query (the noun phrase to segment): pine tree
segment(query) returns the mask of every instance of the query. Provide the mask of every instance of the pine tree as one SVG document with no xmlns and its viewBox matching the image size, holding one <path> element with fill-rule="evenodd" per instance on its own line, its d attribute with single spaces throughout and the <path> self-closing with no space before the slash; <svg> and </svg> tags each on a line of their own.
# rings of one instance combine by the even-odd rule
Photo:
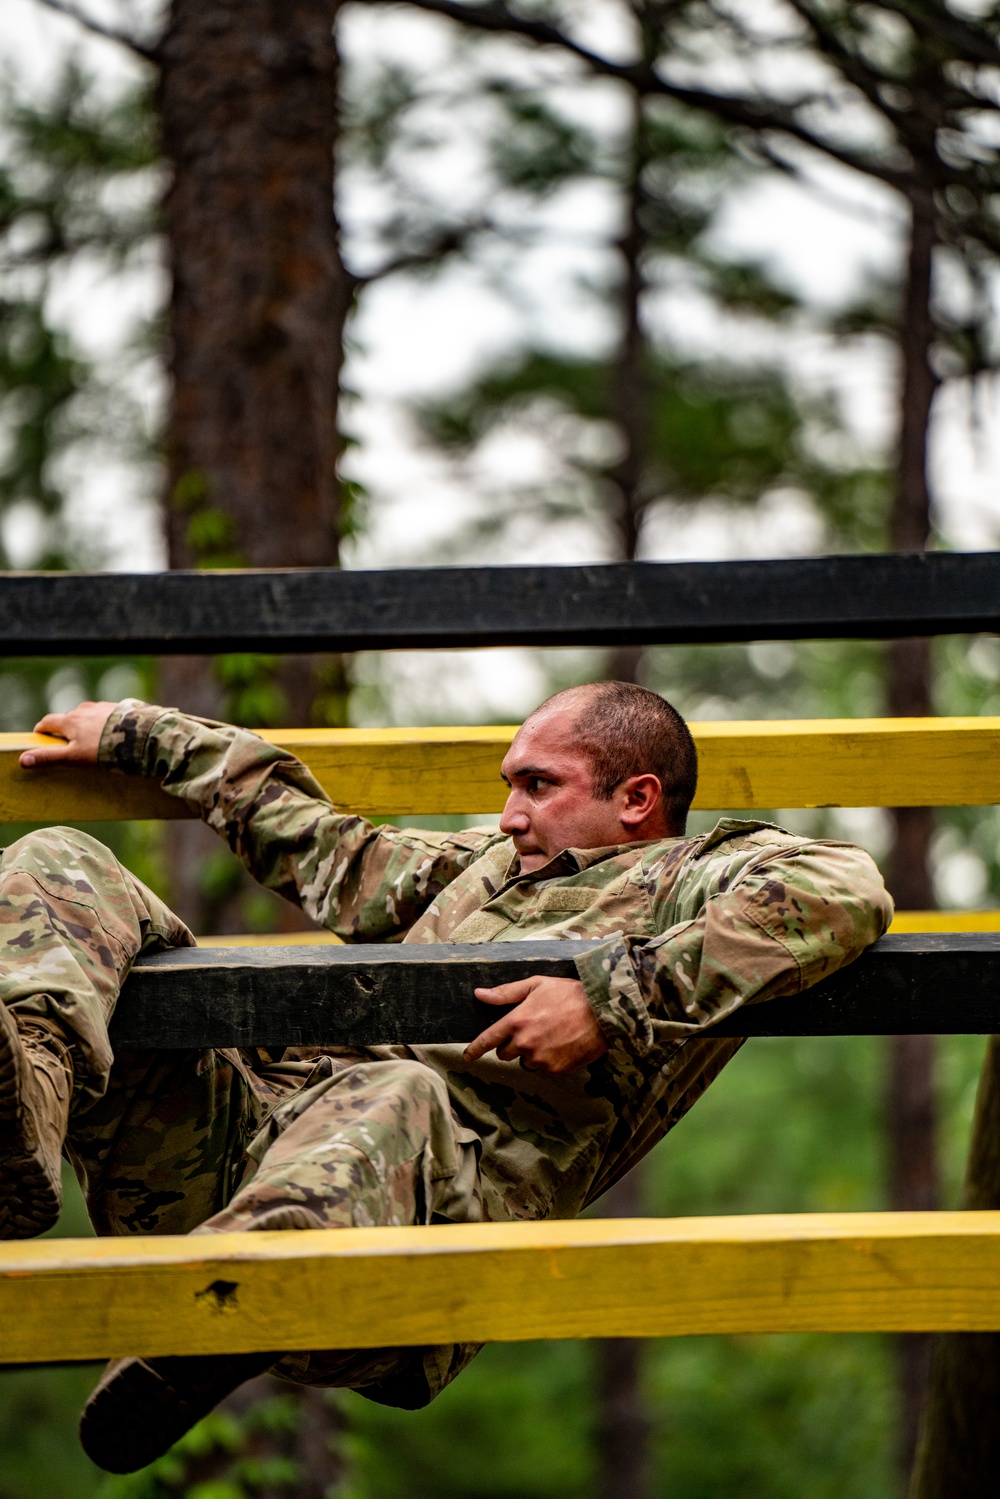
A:
<svg viewBox="0 0 1000 1499">
<path fill-rule="evenodd" d="M 460 0 L 411 0 L 414 4 L 481 32 L 517 37 L 575 60 L 583 76 L 617 80 L 624 88 L 633 119 L 641 123 L 653 100 L 669 100 L 729 126 L 757 158 L 795 176 L 803 173 L 803 148 L 879 182 L 899 195 L 907 210 L 905 266 L 893 337 L 900 361 L 896 479 L 884 521 L 884 543 L 898 550 L 925 550 L 932 542 L 932 510 L 927 474 L 927 444 L 934 398 L 943 374 L 975 377 L 988 368 L 991 309 L 984 267 L 995 263 L 1000 241 L 996 194 L 1000 169 L 985 119 L 997 110 L 998 16 L 995 7 L 977 16 L 940 0 L 893 0 L 861 6 L 834 0 L 788 0 L 762 24 L 755 12 L 658 0 L 623 0 L 617 10 L 630 19 L 634 47 L 627 61 L 579 40 L 579 10 L 551 5 L 522 9 L 503 0 L 467 5 Z M 890 1043 L 887 1112 L 890 1199 L 897 1208 L 931 1208 L 938 1199 L 933 1037 L 897 1037 Z M 618 367 L 621 404 L 615 409 L 624 447 L 617 477 L 626 520 L 640 509 L 638 481 L 648 398 L 638 351 L 643 341 L 637 318 L 625 311 Z M 934 904 L 929 850 L 934 826 L 931 809 L 896 808 L 888 882 L 900 907 L 921 909 Z M 721 52 L 745 60 L 760 46 L 785 49 L 822 64 L 827 76 L 818 86 L 730 91 L 716 85 L 712 70 Z M 890 713 L 924 715 L 932 709 L 931 654 L 928 640 L 894 642 L 887 653 L 886 700 Z M 899 1340 L 902 1411 L 900 1459 L 904 1473 L 912 1466 L 930 1339 L 910 1336 Z M 641 144 L 634 159 L 636 183 L 622 243 L 630 299 L 637 306 L 643 266 L 628 250 L 636 241 L 644 161 Z M 964 281 L 971 312 L 952 318 L 934 288 L 934 257 L 947 256 Z M 692 63 L 701 61 L 704 83 L 691 83 Z M 845 128 L 867 118 L 868 130 Z"/>
<path fill-rule="evenodd" d="M 488 152 L 493 172 L 485 191 L 502 202 L 517 194 L 534 205 L 573 183 L 600 181 L 616 194 L 623 231 L 608 247 L 609 273 L 598 293 L 617 331 L 609 350 L 589 357 L 531 344 L 448 399 L 417 409 L 425 437 L 461 460 L 500 430 L 536 428 L 563 459 L 557 478 L 492 497 L 482 516 L 452 542 L 456 551 L 501 543 L 526 522 L 558 556 L 560 528 L 588 523 L 600 553 L 614 561 L 632 561 L 643 554 L 645 529 L 667 510 L 691 509 L 710 500 L 719 506 L 752 509 L 777 489 L 796 489 L 829 515 L 869 520 L 881 477 L 866 468 L 833 468 L 821 461 L 819 437 L 837 424 L 831 404 L 796 398 L 780 365 L 680 355 L 656 332 L 650 306 L 657 286 L 673 285 L 704 301 L 719 319 L 773 327 L 799 313 L 795 299 L 753 265 L 726 260 L 712 250 L 711 229 L 729 190 L 753 169 L 735 150 L 728 129 L 664 101 L 633 97 L 622 128 L 600 136 L 554 105 L 546 90 L 497 78 L 488 89 L 497 110 Z M 643 1391 L 641 1342 L 611 1340 L 595 1348 L 597 1490 L 616 1499 L 636 1499 L 649 1491 L 652 1417 Z M 641 1173 L 632 1173 L 603 1198 L 602 1211 L 630 1217 L 643 1211 Z M 642 667 L 638 650 L 612 652 L 605 669 L 619 679 L 636 680 Z M 655 54 L 669 39 L 654 29 L 646 49 Z"/>
</svg>

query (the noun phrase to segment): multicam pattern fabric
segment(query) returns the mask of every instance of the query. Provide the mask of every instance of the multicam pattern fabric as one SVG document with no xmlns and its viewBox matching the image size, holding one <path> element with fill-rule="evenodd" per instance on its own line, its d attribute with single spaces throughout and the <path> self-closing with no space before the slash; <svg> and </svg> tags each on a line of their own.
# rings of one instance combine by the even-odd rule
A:
<svg viewBox="0 0 1000 1499">
<path fill-rule="evenodd" d="M 101 844 L 80 831 L 57 827 L 30 834 L 0 854 L 0 1000 L 30 1029 L 68 1042 L 76 1084 L 65 1148 L 84 1189 L 94 1227 L 102 1234 L 211 1232 L 226 1229 L 482 1220 L 477 1141 L 455 1125 L 444 1080 L 419 1063 L 319 1054 L 279 1063 L 256 1051 L 111 1052 L 107 1027 L 123 980 L 139 951 L 194 943 L 186 927 Z M 385 1402 L 414 1406 L 428 1401 L 477 1351 L 473 1346 L 290 1353 L 274 1371 L 297 1382 L 350 1384 Z"/>
<path fill-rule="evenodd" d="M 291 755 L 244 730 L 129 701 L 120 705 L 107 723 L 99 755 L 104 766 L 156 778 L 219 833 L 261 883 L 300 904 L 313 919 L 350 941 L 468 942 L 577 937 L 606 939 L 578 962 L 578 971 L 610 1047 L 602 1061 L 569 1076 L 550 1078 L 489 1056 L 468 1066 L 459 1047 L 373 1048 L 369 1056 L 416 1058 L 445 1080 L 456 1122 L 481 1142 L 484 1207 L 489 1218 L 573 1216 L 616 1180 L 681 1117 L 741 1043 L 712 1037 L 712 1022 L 742 1005 L 800 991 L 850 961 L 887 928 L 892 905 L 871 857 L 853 845 L 796 836 L 764 823 L 724 820 L 707 836 L 560 853 L 539 870 L 522 876 L 513 843 L 494 828 L 432 834 L 384 828 L 336 811 L 308 770 Z"/>
<path fill-rule="evenodd" d="M 85 833 L 65 828 L 51 828 L 30 834 L 0 852 L 0 1000 L 19 1017 L 58 1032 L 70 1042 L 79 1092 L 94 1097 L 102 1093 L 112 1058 L 106 1026 L 116 1005 L 120 984 L 140 950 L 195 944 L 192 934 L 158 897 L 123 867 L 105 846 Z"/>
<path fill-rule="evenodd" d="M 112 713 L 101 742 L 103 766 L 156 778 L 224 837 L 254 876 L 349 941 L 509 941 L 543 937 L 603 938 L 577 967 L 610 1049 L 600 1061 L 569 1076 L 547 1077 L 490 1055 L 469 1066 L 456 1046 L 377 1047 L 356 1051 L 290 1049 L 279 1061 L 254 1053 L 120 1055 L 107 1071 L 106 1021 L 118 979 L 144 941 L 190 941 L 176 920 L 172 937 L 134 907 L 132 933 L 59 1011 L 87 1070 L 86 1095 L 73 1121 L 70 1150 L 85 1181 L 99 1232 L 142 1232 L 262 1226 L 276 1209 L 302 1224 L 571 1217 L 601 1194 L 681 1118 L 742 1043 L 712 1035 L 712 1022 L 742 1005 L 800 991 L 853 959 L 888 926 L 892 907 L 871 858 L 853 845 L 799 837 L 762 823 L 723 821 L 707 836 L 561 853 L 536 872 L 522 876 L 513 844 L 494 828 L 442 834 L 395 830 L 338 813 L 303 764 L 249 732 L 129 701 Z M 290 1355 L 281 1369 L 295 1379 L 366 1386 L 373 1397 L 413 1405 L 432 1397 L 476 1350 L 448 1349 Z M 116 865 L 111 898 L 121 909 L 138 884 Z"/>
</svg>

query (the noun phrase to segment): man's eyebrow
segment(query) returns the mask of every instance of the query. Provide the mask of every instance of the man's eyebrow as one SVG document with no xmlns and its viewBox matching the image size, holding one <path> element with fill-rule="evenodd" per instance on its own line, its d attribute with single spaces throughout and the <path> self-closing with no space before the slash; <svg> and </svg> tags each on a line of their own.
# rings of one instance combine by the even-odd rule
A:
<svg viewBox="0 0 1000 1499">
<path fill-rule="evenodd" d="M 512 774 L 516 778 L 528 778 L 535 777 L 552 781 L 555 777 L 553 770 L 528 765 L 515 767 Z M 511 783 L 510 778 L 501 770 L 501 777 L 509 786 Z"/>
</svg>

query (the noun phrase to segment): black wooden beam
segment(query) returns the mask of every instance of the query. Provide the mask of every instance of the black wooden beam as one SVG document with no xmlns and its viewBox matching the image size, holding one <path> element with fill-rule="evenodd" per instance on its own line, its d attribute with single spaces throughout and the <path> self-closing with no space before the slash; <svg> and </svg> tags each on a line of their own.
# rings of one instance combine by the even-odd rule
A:
<svg viewBox="0 0 1000 1499">
<path fill-rule="evenodd" d="M 1000 553 L 931 553 L 708 563 L 651 563 L 554 567 L 421 568 L 380 571 L 309 570 L 138 574 L 0 574 L 0 647 L 8 654 L 212 653 L 235 650 L 284 651 L 703 642 L 787 638 L 887 638 L 1000 629 Z"/>
<path fill-rule="evenodd" d="M 126 983 L 111 1030 L 117 1046 L 152 1048 L 467 1042 L 497 1017 L 498 1011 L 475 1001 L 472 990 L 540 973 L 575 976 L 573 956 L 594 943 L 529 941 L 497 944 L 272 948 L 182 949 L 141 958 Z M 1000 1032 L 1000 934 L 890 935 L 873 946 L 856 963 L 802 995 L 746 1007 L 713 1028 L 715 1034 L 733 1036 L 929 1033 L 955 1034 Z"/>
</svg>

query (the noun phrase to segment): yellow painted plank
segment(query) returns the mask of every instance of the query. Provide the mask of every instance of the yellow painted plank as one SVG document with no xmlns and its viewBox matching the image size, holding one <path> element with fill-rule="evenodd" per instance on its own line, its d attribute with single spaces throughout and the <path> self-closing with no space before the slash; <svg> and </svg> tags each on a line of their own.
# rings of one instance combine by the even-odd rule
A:
<svg viewBox="0 0 1000 1499">
<path fill-rule="evenodd" d="M 295 947 L 332 944 L 342 944 L 343 940 L 331 931 L 322 930 L 289 933 L 283 932 L 268 934 L 224 934 L 198 937 L 198 947 L 214 948 L 219 947 Z"/>
<path fill-rule="evenodd" d="M 1000 802 L 1000 718 L 975 718 L 773 721 L 692 724 L 702 765 L 696 807 L 742 810 L 815 806 L 982 805 Z M 339 807 L 369 815 L 411 816 L 459 813 L 493 815 L 501 810 L 505 794 L 498 768 L 515 730 L 512 726 L 373 730 L 266 730 L 264 736 L 302 756 Z M 69 768 L 24 772 L 17 765 L 17 755 L 37 736 L 0 734 L 0 821 L 73 821 L 184 816 L 184 808 L 149 781 Z"/>
<path fill-rule="evenodd" d="M 893 933 L 906 933 L 910 934 L 964 932 L 1000 932 L 1000 909 L 977 911 L 897 911 L 889 929 Z"/>
<path fill-rule="evenodd" d="M 1000 802 L 1000 717 L 967 718 L 822 720 L 692 724 L 701 763 L 696 807 L 738 809 L 827 806 L 980 805 Z"/>
<path fill-rule="evenodd" d="M 1000 932 L 1000 909 L 978 911 L 897 911 L 889 930 L 894 933 L 918 934 L 940 932 Z M 304 932 L 261 934 L 227 934 L 199 937 L 198 942 L 201 947 L 242 947 L 262 946 L 291 947 L 340 943 L 341 939 L 331 932 L 321 930 Z"/>
<path fill-rule="evenodd" d="M 498 728 L 261 731 L 264 737 L 302 757 L 340 808 L 368 815 L 408 815 L 499 811 L 504 802 L 499 767 L 517 727 Z M 185 817 L 187 809 L 175 798 L 168 797 L 151 781 L 90 769 L 50 767 L 28 772 L 18 766 L 18 755 L 41 737 L 23 734 L 0 734 L 0 822 L 117 820 Z"/>
<path fill-rule="evenodd" d="M 0 1245 L 0 1324 L 5 1363 L 117 1356 L 476 1341 L 727 1333 L 955 1330 L 1000 1330 L 1000 1212 L 838 1214 L 460 1225 L 113 1240 L 52 1240 Z"/>
</svg>

